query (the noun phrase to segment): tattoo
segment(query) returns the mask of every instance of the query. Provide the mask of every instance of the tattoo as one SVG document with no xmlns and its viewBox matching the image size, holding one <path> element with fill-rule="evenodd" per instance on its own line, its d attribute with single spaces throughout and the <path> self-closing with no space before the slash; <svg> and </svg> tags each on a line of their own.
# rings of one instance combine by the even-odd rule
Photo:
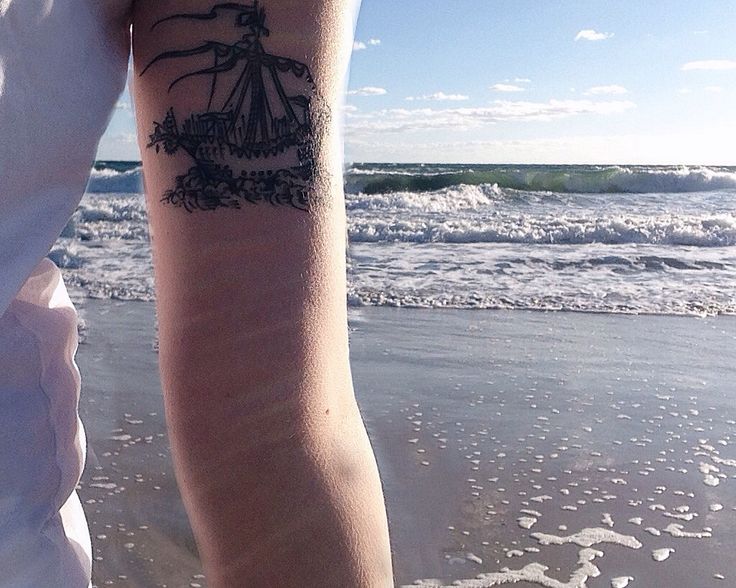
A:
<svg viewBox="0 0 736 588">
<path fill-rule="evenodd" d="M 310 184 L 315 174 L 315 123 L 312 103 L 317 91 L 307 64 L 267 53 L 261 40 L 271 34 L 265 25 L 265 9 L 255 0 L 253 4 L 219 3 L 206 14 L 178 14 L 161 19 L 152 26 L 152 30 L 165 24 L 191 20 L 214 21 L 221 27 L 223 20 L 235 15 L 234 26 L 243 29 L 242 38 L 234 43 L 209 41 L 192 48 L 167 51 L 158 55 L 143 69 L 141 76 L 161 61 L 211 56 L 214 61 L 212 65 L 183 74 L 170 82 L 169 91 L 185 80 L 206 75 L 212 81 L 205 111 L 193 113 L 180 124 L 172 107 L 161 122 L 155 122 L 148 146 L 172 156 L 182 149 L 193 161 L 193 165 L 185 175 L 178 176 L 174 187 L 166 192 L 160 201 L 189 211 L 240 208 L 243 203 L 269 202 L 274 205 L 289 205 L 306 211 L 310 210 Z M 285 164 L 274 165 L 273 160 L 277 155 Z"/>
</svg>

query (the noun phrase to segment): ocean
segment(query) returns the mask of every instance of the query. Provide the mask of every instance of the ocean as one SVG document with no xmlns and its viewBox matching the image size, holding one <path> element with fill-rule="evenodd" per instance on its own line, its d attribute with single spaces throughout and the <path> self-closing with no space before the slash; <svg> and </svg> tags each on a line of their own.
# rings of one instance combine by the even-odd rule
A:
<svg viewBox="0 0 736 588">
<path fill-rule="evenodd" d="M 348 305 L 432 308 L 558 310 L 611 313 L 705 315 L 736 314 L 736 167 L 668 166 L 565 166 L 531 165 L 357 164 L 346 166 L 345 181 L 348 228 Z M 154 290 L 140 162 L 96 162 L 87 192 L 49 256 L 63 271 L 66 282 L 94 299 L 153 300 Z"/>
</svg>

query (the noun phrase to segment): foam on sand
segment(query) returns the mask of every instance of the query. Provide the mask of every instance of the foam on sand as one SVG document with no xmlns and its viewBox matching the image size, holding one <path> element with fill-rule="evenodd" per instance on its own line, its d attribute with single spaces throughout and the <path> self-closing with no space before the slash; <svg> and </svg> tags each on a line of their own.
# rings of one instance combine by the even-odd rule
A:
<svg viewBox="0 0 736 588">
<path fill-rule="evenodd" d="M 672 548 L 663 548 L 659 549 L 652 550 L 652 558 L 656 561 L 661 562 L 669 558 L 670 554 L 676 551 Z"/>
<path fill-rule="evenodd" d="M 529 529 L 537 523 L 538 519 L 534 517 L 528 516 L 523 516 L 517 518 L 518 525 L 524 529 Z"/>
<path fill-rule="evenodd" d="M 707 485 L 713 487 L 718 486 L 720 482 L 720 480 L 716 477 L 711 474 L 706 474 L 704 477 L 703 482 Z"/>
<path fill-rule="evenodd" d="M 540 533 L 533 533 L 530 535 L 543 545 L 561 545 L 571 543 L 584 547 L 590 547 L 597 544 L 604 543 L 611 543 L 620 545 L 634 549 L 639 549 L 643 546 L 635 537 L 618 533 L 609 529 L 599 528 L 585 528 L 577 533 L 563 537 L 550 534 Z"/>
<path fill-rule="evenodd" d="M 604 552 L 591 547 L 603 543 L 611 543 L 638 550 L 643 546 L 635 537 L 620 534 L 609 529 L 597 528 L 585 528 L 577 533 L 564 537 L 542 533 L 531 533 L 533 537 L 542 545 L 551 545 L 576 544 L 583 548 L 579 551 L 578 566 L 566 583 L 545 575 L 549 567 L 537 562 L 530 563 L 518 570 L 512 570 L 507 567 L 502 568 L 500 572 L 479 574 L 475 579 L 457 580 L 450 586 L 466 588 L 486 588 L 510 583 L 527 582 L 548 588 L 587 588 L 586 580 L 600 576 L 601 571 L 593 562 L 597 558 L 604 557 Z M 419 580 L 413 585 L 428 588 L 442 588 L 442 585 L 434 580 Z M 615 579 L 622 581 L 624 577 Z"/>
<path fill-rule="evenodd" d="M 666 527 L 662 532 L 669 533 L 672 537 L 679 538 L 708 538 L 712 537 L 712 533 L 705 530 L 701 532 L 688 532 L 683 530 L 683 526 L 676 523 L 672 523 Z"/>
<path fill-rule="evenodd" d="M 460 580 L 453 583 L 451 587 L 472 588 L 486 588 L 506 584 L 514 584 L 520 582 L 527 582 L 548 588 L 587 588 L 587 580 L 592 577 L 598 577 L 601 572 L 593 562 L 596 558 L 604 556 L 603 552 L 593 549 L 585 548 L 580 550 L 578 562 L 579 567 L 573 572 L 568 582 L 563 582 L 545 575 L 549 567 L 539 563 L 531 563 L 518 570 L 512 570 L 503 567 L 500 572 L 479 574 L 475 579 Z M 413 585 L 427 588 L 443 588 L 440 584 L 430 581 L 419 581 Z M 403 588 L 410 588 L 408 585 Z"/>
</svg>

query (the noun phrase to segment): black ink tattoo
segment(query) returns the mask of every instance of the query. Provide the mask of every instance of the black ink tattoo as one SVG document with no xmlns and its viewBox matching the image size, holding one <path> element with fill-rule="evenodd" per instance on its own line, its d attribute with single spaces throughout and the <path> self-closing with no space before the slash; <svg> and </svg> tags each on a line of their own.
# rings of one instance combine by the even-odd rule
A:
<svg viewBox="0 0 736 588">
<path fill-rule="evenodd" d="M 244 203 L 268 202 L 274 205 L 287 204 L 306 211 L 310 210 L 310 184 L 315 174 L 315 122 L 311 108 L 316 88 L 307 64 L 267 53 L 260 40 L 270 34 L 265 25 L 265 10 L 254 0 L 253 4 L 226 3 L 216 4 L 207 14 L 178 14 L 161 19 L 153 25 L 152 30 L 166 23 L 190 20 L 221 22 L 223 18 L 235 15 L 234 27 L 245 29 L 240 40 L 233 42 L 208 41 L 194 48 L 167 51 L 158 55 L 142 71 L 141 76 L 161 61 L 209 55 L 215 59 L 213 64 L 181 75 L 171 82 L 169 91 L 186 79 L 205 75 L 211 78 L 209 98 L 204 112 L 194 113 L 180 124 L 172 107 L 161 122 L 155 122 L 148 146 L 172 156 L 181 149 L 191 157 L 194 164 L 185 175 L 176 177 L 176 186 L 165 193 L 162 202 L 190 211 L 240 207 Z M 288 167 L 274 166 L 272 158 L 279 155 L 286 159 Z M 239 169 L 246 161 L 248 170 Z"/>
</svg>

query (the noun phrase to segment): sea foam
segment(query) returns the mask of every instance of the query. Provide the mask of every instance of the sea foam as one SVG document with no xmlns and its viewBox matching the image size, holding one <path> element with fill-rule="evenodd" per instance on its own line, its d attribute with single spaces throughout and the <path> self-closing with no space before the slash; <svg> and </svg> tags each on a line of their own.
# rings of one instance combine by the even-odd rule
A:
<svg viewBox="0 0 736 588">
<path fill-rule="evenodd" d="M 512 309 L 707 315 L 736 313 L 736 300 L 729 285 L 736 282 L 736 169 L 726 168 L 619 166 L 531 166 L 385 165 L 356 165 L 346 173 L 348 304 L 439 308 Z M 90 296 L 150 300 L 154 296 L 146 202 L 141 192 L 141 166 L 135 162 L 100 162 L 92 173 L 89 189 L 50 253 L 70 284 Z M 360 192 L 367 184 L 387 177 L 422 176 L 421 186 L 405 183 L 392 192 Z M 673 190 L 666 193 L 631 193 L 643 190 Z M 629 192 L 607 192 L 615 188 Z"/>
</svg>

